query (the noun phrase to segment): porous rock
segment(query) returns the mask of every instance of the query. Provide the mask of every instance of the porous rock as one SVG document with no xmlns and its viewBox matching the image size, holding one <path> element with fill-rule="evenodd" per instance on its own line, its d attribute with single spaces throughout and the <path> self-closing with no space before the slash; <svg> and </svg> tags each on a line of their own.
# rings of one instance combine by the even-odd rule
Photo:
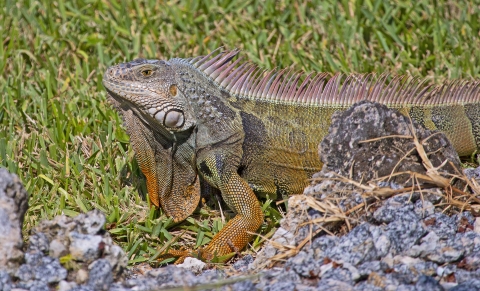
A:
<svg viewBox="0 0 480 291">
<path fill-rule="evenodd" d="M 447 138 L 443 133 L 435 133 L 418 124 L 395 110 L 388 108 L 384 105 L 367 101 L 362 101 L 343 112 L 338 112 L 333 115 L 329 132 L 323 139 L 319 148 L 319 154 L 324 166 L 323 171 L 333 171 L 342 176 L 358 181 L 369 181 L 374 178 L 389 176 L 394 173 L 413 172 L 425 174 L 426 170 L 417 151 L 412 137 L 416 136 L 423 146 L 426 153 L 436 153 L 428 156 L 434 167 L 438 167 L 446 160 L 451 161 L 438 171 L 446 173 L 456 174 L 457 169 L 461 169 L 460 162 L 458 155 Z M 411 181 L 409 173 L 391 177 L 390 182 L 409 185 Z"/>
<path fill-rule="evenodd" d="M 0 167 L 0 271 L 4 270 L 11 274 L 14 273 L 23 260 L 23 253 L 22 249 L 23 245 L 22 230 L 24 215 L 28 207 L 28 195 L 22 184 L 17 176 L 9 173 L 6 169 Z"/>
<path fill-rule="evenodd" d="M 14 276 L 19 279 L 26 284 L 31 284 L 32 282 L 39 281 L 47 284 L 52 283 L 57 283 L 66 278 L 67 276 L 67 270 L 61 266 L 58 260 L 44 255 L 41 253 L 25 253 L 25 264 L 21 265 Z"/>
<path fill-rule="evenodd" d="M 10 275 L 5 271 L 0 271 L 0 290 L 9 291 L 12 289 L 12 281 Z"/>
<path fill-rule="evenodd" d="M 68 217 L 64 215 L 58 216 L 51 220 L 46 220 L 39 223 L 32 231 L 34 234 L 30 237 L 29 252 L 36 251 L 48 252 L 50 256 L 57 258 L 69 254 L 72 260 L 88 264 L 99 258 L 104 258 L 109 261 L 115 276 L 121 274 L 127 264 L 127 259 L 120 247 L 114 244 L 109 234 L 102 229 L 105 222 L 105 215 L 100 211 L 96 209 L 87 213 L 78 215 L 74 218 Z"/>
<path fill-rule="evenodd" d="M 108 233 L 102 229 L 105 222 L 105 216 L 97 209 L 73 218 L 62 215 L 48 221 L 42 221 L 33 229 L 25 255 L 25 263 L 20 266 L 13 275 L 16 282 L 15 287 L 33 290 L 49 290 L 49 286 L 57 286 L 63 290 L 108 290 L 112 284 L 114 280 L 121 280 L 127 264 L 127 259 L 122 249 L 114 244 Z M 62 258 L 69 268 L 69 272 L 58 262 Z"/>
<path fill-rule="evenodd" d="M 191 257 L 187 257 L 182 264 L 177 265 L 177 267 L 183 268 L 191 271 L 196 274 L 200 273 L 206 266 L 206 263 L 198 259 Z"/>
<path fill-rule="evenodd" d="M 253 263 L 254 259 L 251 255 L 246 255 L 239 260 L 234 263 L 233 266 L 233 267 L 236 271 L 245 272 L 248 270 L 252 263 Z"/>
<path fill-rule="evenodd" d="M 112 271 L 112 267 L 110 265 L 109 261 L 105 259 L 98 259 L 88 266 L 89 272 L 88 285 L 90 286 L 95 290 L 108 290 L 113 281 Z"/>
</svg>

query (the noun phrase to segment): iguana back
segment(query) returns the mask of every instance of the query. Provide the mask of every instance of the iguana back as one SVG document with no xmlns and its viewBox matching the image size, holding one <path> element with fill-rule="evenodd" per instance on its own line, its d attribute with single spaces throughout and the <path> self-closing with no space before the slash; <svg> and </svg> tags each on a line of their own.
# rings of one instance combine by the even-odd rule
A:
<svg viewBox="0 0 480 291">
<path fill-rule="evenodd" d="M 233 68 L 228 62 L 238 51 L 190 60 L 191 64 L 211 80 L 210 86 L 219 86 L 233 96 L 225 100 L 233 107 L 239 110 L 245 135 L 242 161 L 238 172 L 249 184 L 257 194 L 266 195 L 301 193 L 312 174 L 319 171 L 322 165 L 318 157 L 318 146 L 323 137 L 327 134 L 332 114 L 345 109 L 362 100 L 376 101 L 398 110 L 430 129 L 444 131 L 459 155 L 464 156 L 474 153 L 480 146 L 480 96 L 479 81 L 453 81 L 438 85 L 430 85 L 423 81 L 405 76 L 382 76 L 354 74 L 347 76 L 339 74 L 333 76 L 323 73 L 308 76 L 286 70 L 265 72 L 252 65 L 241 65 Z"/>
</svg>

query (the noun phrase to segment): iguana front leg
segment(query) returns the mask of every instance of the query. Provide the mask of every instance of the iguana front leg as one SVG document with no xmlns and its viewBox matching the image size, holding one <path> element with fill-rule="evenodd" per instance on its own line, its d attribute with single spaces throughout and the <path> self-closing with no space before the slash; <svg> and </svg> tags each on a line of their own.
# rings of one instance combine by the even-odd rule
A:
<svg viewBox="0 0 480 291">
<path fill-rule="evenodd" d="M 223 198 L 226 203 L 237 215 L 228 222 L 220 232 L 215 235 L 210 243 L 204 250 L 201 255 L 202 259 L 211 260 L 214 255 L 218 256 L 223 256 L 233 252 L 239 251 L 245 247 L 248 242 L 253 238 L 253 233 L 257 231 L 263 221 L 263 214 L 259 202 L 254 193 L 245 180 L 238 176 L 235 156 L 223 154 L 218 153 L 211 153 L 202 158 L 201 155 L 197 161 L 197 167 L 200 173 L 208 183 L 220 190 Z"/>
</svg>

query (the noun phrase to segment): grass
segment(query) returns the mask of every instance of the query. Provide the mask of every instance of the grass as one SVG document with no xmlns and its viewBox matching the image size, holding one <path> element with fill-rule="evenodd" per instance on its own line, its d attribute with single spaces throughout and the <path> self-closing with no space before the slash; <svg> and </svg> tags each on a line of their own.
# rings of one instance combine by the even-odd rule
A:
<svg viewBox="0 0 480 291">
<path fill-rule="evenodd" d="M 480 69 L 479 3 L 463 1 L 394 1 L 304 1 L 219 1 L 110 1 L 102 0 L 54 1 L 0 0 L 0 92 L 0 165 L 19 176 L 30 194 L 30 206 L 25 219 L 25 234 L 40 221 L 63 213 L 72 216 L 96 208 L 107 214 L 107 229 L 128 254 L 131 263 L 146 261 L 156 257 L 165 245 L 171 243 L 193 246 L 204 245 L 223 225 L 217 210 L 206 207 L 185 222 L 176 225 L 158 210 L 150 209 L 143 198 L 145 188 L 121 121 L 105 100 L 105 92 L 101 83 L 103 73 L 108 66 L 139 57 L 152 58 L 188 57 L 206 53 L 221 45 L 241 48 L 250 60 L 266 68 L 293 66 L 306 71 L 351 72 L 382 72 L 405 73 L 438 81 L 448 78 L 463 78 L 478 77 Z M 270 233 L 280 216 L 267 200 L 264 205 L 269 223 L 263 227 L 262 234 Z"/>
</svg>

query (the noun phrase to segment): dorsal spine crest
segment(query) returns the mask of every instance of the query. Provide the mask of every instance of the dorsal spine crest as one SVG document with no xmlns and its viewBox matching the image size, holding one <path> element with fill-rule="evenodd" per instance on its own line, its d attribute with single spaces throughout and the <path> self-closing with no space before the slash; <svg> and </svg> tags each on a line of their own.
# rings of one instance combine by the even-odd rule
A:
<svg viewBox="0 0 480 291">
<path fill-rule="evenodd" d="M 211 79 L 214 84 L 239 98 L 269 100 L 273 102 L 300 103 L 311 105 L 335 106 L 339 105 L 346 106 L 353 104 L 361 100 L 369 100 L 393 105 L 402 104 L 411 106 L 473 103 L 480 101 L 480 80 L 456 80 L 447 82 L 441 85 L 435 85 L 427 84 L 427 80 L 407 76 L 384 74 L 377 76 L 373 73 L 367 74 L 345 74 L 311 73 L 295 72 L 291 69 L 271 70 L 266 70 L 248 62 L 241 62 L 243 56 L 237 57 L 241 50 L 222 51 L 221 47 L 204 56 L 187 59 L 175 59 L 191 65 Z"/>
</svg>

